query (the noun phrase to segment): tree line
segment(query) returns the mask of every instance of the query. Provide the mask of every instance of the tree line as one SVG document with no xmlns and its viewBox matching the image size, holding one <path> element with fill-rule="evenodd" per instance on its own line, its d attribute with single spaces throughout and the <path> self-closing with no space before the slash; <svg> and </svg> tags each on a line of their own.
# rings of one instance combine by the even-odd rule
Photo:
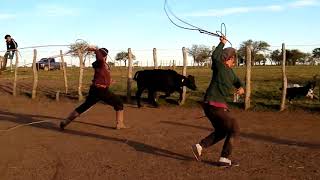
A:
<svg viewBox="0 0 320 180">
<path fill-rule="evenodd" d="M 248 40 L 241 43 L 239 49 L 237 50 L 238 58 L 238 64 L 244 64 L 246 55 L 246 48 L 247 46 L 251 47 L 252 53 L 251 52 L 252 65 L 266 65 L 268 60 L 273 65 L 280 65 L 282 61 L 282 50 L 276 49 L 278 50 L 270 50 L 270 46 L 267 42 L 263 41 L 258 41 Z M 310 53 L 305 53 L 297 49 L 290 49 L 286 50 L 287 64 L 290 65 L 303 64 L 314 65 L 320 63 L 320 48 L 316 48 Z M 197 45 L 193 44 L 188 50 L 189 55 L 193 58 L 194 61 L 197 65 L 202 66 L 210 62 L 211 55 L 215 48 L 214 46 L 211 48 L 207 46 L 203 45 Z"/>
<path fill-rule="evenodd" d="M 237 51 L 238 59 L 238 64 L 244 64 L 246 55 L 246 48 L 247 46 L 251 47 L 252 53 L 251 52 L 252 65 L 266 65 L 268 60 L 273 65 L 280 65 L 282 61 L 282 50 L 277 49 L 277 50 L 270 51 L 270 46 L 267 42 L 263 41 L 254 41 L 250 39 L 241 43 L 239 48 Z M 286 50 L 286 60 L 287 60 L 286 64 L 289 65 L 303 64 L 314 65 L 320 62 L 320 48 L 316 48 L 310 53 L 305 53 L 297 49 L 290 49 Z M 189 48 L 187 48 L 188 55 L 192 57 L 195 64 L 194 65 L 202 66 L 210 64 L 211 54 L 215 50 L 215 46 L 211 47 L 203 45 L 198 45 L 194 44 Z M 122 52 L 117 53 L 115 57 L 115 61 L 123 61 L 126 67 L 128 59 L 128 52 L 124 51 L 120 51 Z M 71 47 L 71 49 L 76 49 L 82 46 L 86 46 L 86 44 L 76 44 Z M 136 60 L 136 56 L 133 54 L 133 60 Z M 114 62 L 110 62 L 109 61 L 110 65 L 115 65 Z M 134 63 L 139 63 L 138 61 Z"/>
<path fill-rule="evenodd" d="M 252 65 L 265 65 L 268 60 L 270 61 L 272 65 L 280 65 L 282 61 L 282 53 L 279 49 L 271 51 L 270 46 L 267 42 L 263 41 L 254 41 L 250 39 L 241 43 L 240 47 L 237 51 L 238 57 L 238 64 L 244 64 L 246 55 L 246 47 L 249 46 L 252 50 L 251 56 L 252 61 Z M 310 53 L 305 53 L 297 49 L 290 49 L 286 50 L 287 64 L 288 65 L 304 64 L 313 65 L 320 64 L 320 48 L 316 48 Z M 210 64 L 211 54 L 215 50 L 215 46 L 211 47 L 203 45 L 197 45 L 195 44 L 188 48 L 187 49 L 188 54 L 193 58 L 195 65 L 203 66 Z M 71 55 L 75 57 L 82 56 L 84 57 L 84 64 L 88 56 L 93 56 L 95 53 L 86 51 L 86 48 L 90 45 L 86 42 L 76 42 L 69 47 Z M 123 61 L 126 67 L 128 59 L 128 52 L 122 51 L 117 53 L 115 57 L 115 61 Z M 133 54 L 133 60 L 136 60 L 136 56 Z M 114 62 L 110 62 L 109 61 L 110 65 L 115 65 Z M 0 56 L 0 61 L 4 58 Z M 138 60 L 134 64 L 138 65 Z"/>
</svg>

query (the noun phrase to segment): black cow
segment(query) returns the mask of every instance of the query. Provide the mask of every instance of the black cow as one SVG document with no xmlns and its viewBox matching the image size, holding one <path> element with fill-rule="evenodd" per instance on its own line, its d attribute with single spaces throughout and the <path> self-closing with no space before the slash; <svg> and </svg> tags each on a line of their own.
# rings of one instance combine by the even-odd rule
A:
<svg viewBox="0 0 320 180">
<path fill-rule="evenodd" d="M 317 98 L 313 91 L 316 85 L 316 82 L 314 81 L 309 81 L 305 86 L 301 86 L 299 87 L 296 85 L 292 87 L 288 87 L 287 90 L 287 94 L 286 96 L 290 103 L 292 103 L 292 101 L 294 98 L 301 97 L 308 97 L 312 99 Z"/>
<path fill-rule="evenodd" d="M 138 89 L 136 93 L 136 97 L 138 106 L 139 108 L 141 107 L 141 103 L 140 101 L 141 95 L 146 88 L 148 91 L 148 99 L 153 105 L 157 107 L 158 105 L 155 98 L 156 94 L 157 91 L 164 92 L 165 94 L 166 95 L 162 97 L 164 98 L 169 97 L 172 93 L 176 91 L 180 93 L 180 97 L 179 102 L 180 103 L 182 99 L 182 94 L 183 90 L 182 87 L 185 86 L 189 88 L 189 89 L 196 90 L 196 88 L 194 76 L 189 75 L 188 77 L 179 74 L 175 71 L 171 70 L 165 70 L 156 69 L 152 70 L 145 70 L 136 72 L 134 79 L 137 83 L 137 87 Z"/>
</svg>

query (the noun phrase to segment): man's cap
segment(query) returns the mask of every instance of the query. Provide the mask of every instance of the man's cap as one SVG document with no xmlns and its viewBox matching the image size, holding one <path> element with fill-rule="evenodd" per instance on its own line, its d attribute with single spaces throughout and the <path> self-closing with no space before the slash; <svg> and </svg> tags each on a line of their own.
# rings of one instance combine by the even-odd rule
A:
<svg viewBox="0 0 320 180">
<path fill-rule="evenodd" d="M 100 48 L 99 51 L 103 53 L 104 56 L 107 56 L 109 51 L 107 50 L 109 49 L 104 48 Z"/>
<path fill-rule="evenodd" d="M 4 38 L 7 39 L 8 37 L 12 37 L 11 36 L 7 34 L 7 36 L 6 34 Z"/>
<path fill-rule="evenodd" d="M 236 49 L 230 47 L 228 48 L 223 49 L 222 56 L 223 57 L 221 57 L 223 61 L 225 61 L 232 57 L 234 57 L 236 59 L 237 56 Z"/>
</svg>

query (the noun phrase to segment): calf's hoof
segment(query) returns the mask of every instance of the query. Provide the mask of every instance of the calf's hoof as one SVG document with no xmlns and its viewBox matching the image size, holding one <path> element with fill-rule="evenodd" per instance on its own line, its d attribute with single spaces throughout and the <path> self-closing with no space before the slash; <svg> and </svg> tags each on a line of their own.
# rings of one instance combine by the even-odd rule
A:
<svg viewBox="0 0 320 180">
<path fill-rule="evenodd" d="M 154 107 L 157 108 L 159 107 L 159 104 L 153 104 Z"/>
</svg>

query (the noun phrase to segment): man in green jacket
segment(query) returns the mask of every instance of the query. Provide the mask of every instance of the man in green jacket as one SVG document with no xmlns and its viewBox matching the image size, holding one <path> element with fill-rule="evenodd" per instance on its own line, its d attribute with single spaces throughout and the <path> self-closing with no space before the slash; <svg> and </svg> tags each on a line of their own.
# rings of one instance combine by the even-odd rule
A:
<svg viewBox="0 0 320 180">
<path fill-rule="evenodd" d="M 205 138 L 198 143 L 192 146 L 192 150 L 195 157 L 199 162 L 201 155 L 203 149 L 207 148 L 224 139 L 225 140 L 219 161 L 219 166 L 231 166 L 236 164 L 229 159 L 233 149 L 234 141 L 238 139 L 239 133 L 239 126 L 237 120 L 229 116 L 228 111 L 228 107 L 226 101 L 226 97 L 229 96 L 231 90 L 235 87 L 237 90 L 237 94 L 241 95 L 244 94 L 243 84 L 240 80 L 236 75 L 232 69 L 235 65 L 236 59 L 236 50 L 233 48 L 223 48 L 227 41 L 225 37 L 221 37 L 219 45 L 216 48 L 212 55 L 212 78 L 209 86 L 205 94 L 204 103 L 203 107 L 205 114 L 211 123 L 215 130 L 215 131 Z"/>
</svg>

